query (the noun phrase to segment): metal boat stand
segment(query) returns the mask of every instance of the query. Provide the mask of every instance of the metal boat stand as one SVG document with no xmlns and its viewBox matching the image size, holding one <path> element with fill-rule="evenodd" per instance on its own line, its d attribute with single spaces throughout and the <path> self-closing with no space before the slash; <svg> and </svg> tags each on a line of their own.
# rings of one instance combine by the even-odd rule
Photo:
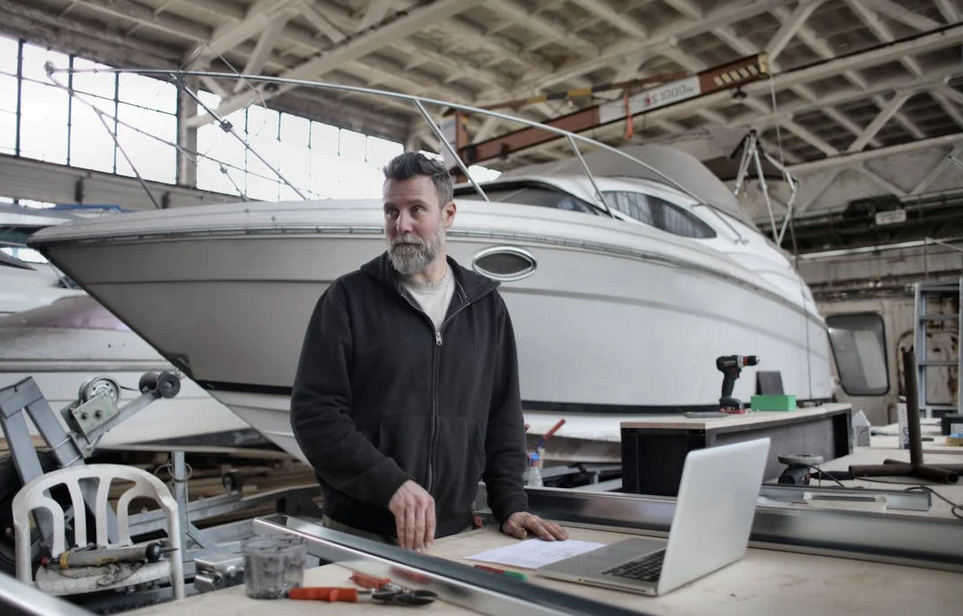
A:
<svg viewBox="0 0 963 616">
<path fill-rule="evenodd" d="M 81 465 L 93 453 L 101 436 L 110 429 L 159 398 L 171 398 L 179 392 L 179 381 L 173 373 L 148 374 L 141 378 L 139 397 L 119 409 L 107 388 L 91 392 L 61 411 L 70 430 L 65 429 L 31 377 L 0 389 L 0 428 L 7 441 L 13 461 L 23 485 L 53 469 L 42 464 L 39 452 L 34 448 L 26 420 L 28 416 L 51 451 L 55 468 Z M 320 491 L 316 484 L 283 488 L 245 497 L 241 493 L 240 485 L 225 483 L 226 494 L 189 502 L 187 488 L 188 473 L 183 450 L 171 453 L 171 478 L 181 520 L 184 569 L 187 579 L 195 577 L 195 559 L 223 559 L 225 554 L 237 552 L 240 541 L 252 534 L 250 520 L 200 530 L 194 523 L 237 511 L 278 501 L 283 511 L 315 514 L 312 498 Z M 130 536 L 135 537 L 165 529 L 165 520 L 160 509 L 132 515 L 129 521 Z M 35 554 L 50 541 L 53 531 L 51 522 L 42 515 L 36 520 L 39 531 L 32 546 Z M 89 505 L 95 502 L 96 486 L 84 486 L 84 499 Z M 108 524 L 112 541 L 116 539 L 116 524 Z"/>
</svg>

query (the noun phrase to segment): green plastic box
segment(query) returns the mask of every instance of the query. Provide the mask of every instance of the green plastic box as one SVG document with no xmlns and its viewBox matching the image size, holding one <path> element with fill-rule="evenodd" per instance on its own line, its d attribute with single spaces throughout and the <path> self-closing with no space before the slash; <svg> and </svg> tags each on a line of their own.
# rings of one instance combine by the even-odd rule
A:
<svg viewBox="0 0 963 616">
<path fill-rule="evenodd" d="M 751 409 L 754 411 L 791 411 L 797 408 L 795 395 L 753 395 L 751 398 Z"/>
</svg>

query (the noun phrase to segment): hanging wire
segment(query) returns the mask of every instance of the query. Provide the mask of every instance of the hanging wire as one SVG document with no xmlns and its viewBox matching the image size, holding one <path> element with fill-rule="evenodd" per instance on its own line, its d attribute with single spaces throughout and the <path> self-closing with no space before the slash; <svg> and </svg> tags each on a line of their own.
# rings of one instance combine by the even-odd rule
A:
<svg viewBox="0 0 963 616">
<path fill-rule="evenodd" d="M 226 172 L 223 168 L 227 166 L 244 173 L 244 169 L 216 159 L 203 153 L 186 148 L 175 142 L 167 140 L 145 131 L 130 123 L 110 115 L 97 108 L 94 103 L 86 99 L 84 94 L 72 91 L 51 77 L 51 80 L 55 86 L 67 90 L 73 99 L 87 106 L 96 113 L 103 124 L 105 116 L 114 121 L 119 125 L 155 141 L 172 147 L 186 156 L 196 165 L 201 158 L 207 159 L 217 163 L 222 168 L 222 172 Z M 251 172 L 251 175 L 265 179 L 273 180 L 273 178 Z M 249 200 L 238 187 L 239 195 L 245 200 Z M 228 178 L 237 189 L 237 183 L 228 175 Z M 128 157 L 129 162 L 136 173 L 136 168 Z M 109 133 L 113 136 L 113 132 L 106 126 Z"/>
<path fill-rule="evenodd" d="M 218 165 L 218 169 L 234 187 L 242 201 L 251 201 L 232 176 L 230 170 L 268 181 L 275 181 L 276 177 L 258 173 L 218 159 L 206 153 L 184 147 L 175 141 L 171 141 L 145 131 L 134 125 L 104 112 L 96 107 L 94 103 L 86 99 L 86 94 L 75 91 L 58 81 L 51 75 L 50 80 L 55 86 L 68 92 L 72 99 L 82 103 L 94 111 L 125 157 L 150 198 L 157 208 L 161 208 L 149 190 L 133 162 L 121 146 L 119 137 L 109 127 L 105 120 L 107 118 L 136 133 L 173 148 L 186 156 L 197 166 L 200 159 L 210 160 Z M 314 195 L 318 195 L 313 191 L 308 191 Z"/>
</svg>

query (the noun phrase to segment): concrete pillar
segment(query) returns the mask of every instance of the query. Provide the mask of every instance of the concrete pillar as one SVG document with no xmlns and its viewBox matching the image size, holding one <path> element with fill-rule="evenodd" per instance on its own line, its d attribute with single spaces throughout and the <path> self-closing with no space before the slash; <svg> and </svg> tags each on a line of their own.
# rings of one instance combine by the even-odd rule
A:
<svg viewBox="0 0 963 616">
<path fill-rule="evenodd" d="M 197 128 L 188 125 L 187 119 L 197 115 L 198 109 L 198 104 L 183 88 L 187 88 L 196 93 L 198 86 L 198 78 L 191 76 L 183 77 L 183 87 L 179 90 L 177 105 L 177 124 L 178 128 L 177 141 L 179 146 L 188 152 L 177 150 L 177 175 L 176 180 L 178 185 L 196 188 L 197 182 L 197 170 L 196 157 L 187 153 L 197 152 Z"/>
</svg>

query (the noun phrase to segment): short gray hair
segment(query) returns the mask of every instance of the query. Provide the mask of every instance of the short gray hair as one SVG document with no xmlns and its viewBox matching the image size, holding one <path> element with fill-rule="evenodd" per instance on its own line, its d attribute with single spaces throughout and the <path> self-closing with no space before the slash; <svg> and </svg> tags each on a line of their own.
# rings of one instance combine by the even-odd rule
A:
<svg viewBox="0 0 963 616">
<path fill-rule="evenodd" d="M 384 168 L 385 180 L 406 180 L 418 176 L 425 176 L 430 178 L 436 190 L 439 200 L 439 206 L 442 207 L 454 199 L 453 180 L 449 172 L 441 162 L 430 158 L 418 152 L 405 152 L 390 160 Z"/>
</svg>

